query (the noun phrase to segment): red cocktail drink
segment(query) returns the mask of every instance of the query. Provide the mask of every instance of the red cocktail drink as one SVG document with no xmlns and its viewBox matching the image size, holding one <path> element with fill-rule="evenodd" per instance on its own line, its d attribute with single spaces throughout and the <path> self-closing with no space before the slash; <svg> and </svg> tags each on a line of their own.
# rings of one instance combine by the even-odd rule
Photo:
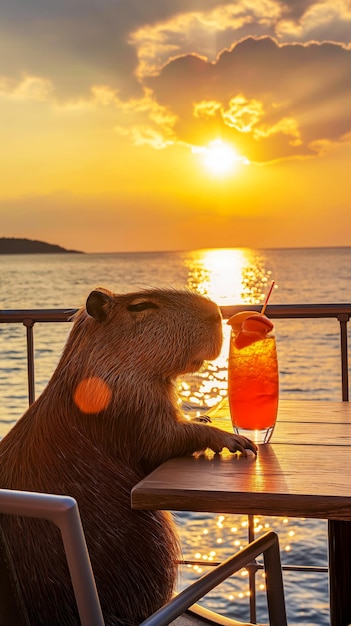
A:
<svg viewBox="0 0 351 626">
<path fill-rule="evenodd" d="M 265 316 L 246 311 L 231 318 L 228 323 L 232 324 L 228 369 L 228 392 L 230 412 L 234 430 L 238 433 L 248 437 L 257 443 L 267 443 L 272 435 L 276 421 L 278 405 L 279 381 L 278 366 L 275 337 L 272 333 L 273 325 Z"/>
</svg>

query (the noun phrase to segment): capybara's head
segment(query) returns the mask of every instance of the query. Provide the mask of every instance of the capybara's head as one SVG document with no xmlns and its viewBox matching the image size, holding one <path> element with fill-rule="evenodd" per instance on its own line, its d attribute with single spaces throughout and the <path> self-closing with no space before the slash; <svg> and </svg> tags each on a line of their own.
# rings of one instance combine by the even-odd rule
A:
<svg viewBox="0 0 351 626">
<path fill-rule="evenodd" d="M 116 372 L 120 368 L 129 371 L 131 375 L 141 375 L 147 379 L 172 378 L 184 373 L 197 370 L 204 361 L 216 358 L 220 352 L 222 341 L 222 318 L 218 306 L 208 299 L 192 292 L 167 289 L 154 289 L 120 295 L 111 293 L 105 289 L 100 288 L 91 292 L 87 299 L 86 307 L 78 313 L 71 334 L 69 342 L 74 343 L 74 351 L 89 362 L 94 370 L 103 370 L 107 367 Z"/>
<path fill-rule="evenodd" d="M 35 410 L 43 415 L 48 425 L 50 414 L 57 428 L 61 423 L 64 428 L 78 420 L 81 426 L 104 430 L 106 437 L 111 435 L 106 423 L 107 418 L 115 429 L 119 415 L 130 424 L 134 418 L 140 422 L 158 414 L 166 415 L 168 410 L 174 412 L 175 392 L 174 380 L 180 375 L 198 370 L 205 360 L 212 360 L 219 355 L 222 342 L 222 318 L 218 306 L 207 298 L 191 292 L 171 289 L 153 289 L 125 294 L 114 294 L 105 289 L 100 288 L 91 292 L 85 305 L 74 315 L 74 322 L 61 358 L 51 379 L 35 405 Z M 86 415 L 97 415 L 97 420 L 85 420 Z M 105 419 L 103 424 L 100 419 L 103 412 Z"/>
</svg>

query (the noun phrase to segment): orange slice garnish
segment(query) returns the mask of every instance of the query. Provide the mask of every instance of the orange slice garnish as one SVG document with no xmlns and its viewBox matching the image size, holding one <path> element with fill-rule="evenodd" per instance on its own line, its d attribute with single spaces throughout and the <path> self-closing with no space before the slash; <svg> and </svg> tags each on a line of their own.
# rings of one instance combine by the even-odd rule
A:
<svg viewBox="0 0 351 626">
<path fill-rule="evenodd" d="M 241 326 L 241 330 L 246 331 L 252 332 L 256 332 L 266 334 L 272 330 L 274 326 L 272 322 L 264 315 L 258 314 L 254 314 L 244 319 Z"/>
<path fill-rule="evenodd" d="M 240 312 L 235 314 L 228 319 L 227 324 L 231 326 L 232 326 L 234 332 L 238 332 L 241 330 L 242 324 L 247 318 L 255 314 L 254 313 L 253 311 L 242 311 Z"/>
<path fill-rule="evenodd" d="M 234 342 L 235 346 L 239 349 L 246 347 L 260 340 L 264 339 L 267 334 L 272 330 L 274 326 L 272 322 L 264 315 L 247 311 L 244 311 L 232 316 L 227 323 L 230 324 L 235 335 Z"/>
</svg>

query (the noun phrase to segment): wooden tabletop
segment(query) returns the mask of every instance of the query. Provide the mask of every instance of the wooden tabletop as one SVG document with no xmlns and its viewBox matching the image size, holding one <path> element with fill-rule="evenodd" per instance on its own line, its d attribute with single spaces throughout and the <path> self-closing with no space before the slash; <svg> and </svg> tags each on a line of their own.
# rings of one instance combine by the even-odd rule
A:
<svg viewBox="0 0 351 626">
<path fill-rule="evenodd" d="M 297 401 L 281 400 L 279 408 L 277 424 L 270 443 L 259 446 L 257 459 L 252 453 L 247 457 L 225 451 L 218 455 L 208 452 L 195 456 L 170 459 L 134 487 L 131 495 L 132 507 L 136 509 L 159 509 L 201 511 L 205 512 L 257 514 L 341 520 L 351 520 L 351 403 L 343 402 Z M 225 399 L 217 409 L 211 412 L 212 424 L 231 431 L 228 404 Z"/>
</svg>

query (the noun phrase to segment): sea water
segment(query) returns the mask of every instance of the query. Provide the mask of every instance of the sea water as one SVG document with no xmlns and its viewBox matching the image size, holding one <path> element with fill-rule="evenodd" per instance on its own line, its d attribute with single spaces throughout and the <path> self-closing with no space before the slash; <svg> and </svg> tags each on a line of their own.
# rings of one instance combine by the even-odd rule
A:
<svg viewBox="0 0 351 626">
<path fill-rule="evenodd" d="M 351 248 L 261 250 L 243 249 L 215 249 L 177 252 L 118 253 L 114 254 L 0 255 L 0 309 L 75 309 L 83 304 L 90 290 L 101 285 L 118 293 L 153 287 L 189 288 L 212 298 L 219 304 L 260 304 L 273 278 L 277 286 L 269 301 L 274 304 L 350 303 Z M 302 320 L 275 320 L 280 380 L 280 396 L 286 399 L 341 400 L 340 346 L 339 326 L 336 320 Z M 184 559 L 201 559 L 208 562 L 221 561 L 247 542 L 247 516 L 220 515 L 182 512 L 175 514 L 181 537 Z M 25 328 L 20 324 L 1 324 L 0 329 L 0 436 L 5 434 L 26 409 L 28 402 Z M 271 527 L 279 533 L 283 564 L 327 566 L 327 538 L 325 521 L 258 517 L 254 520 L 258 535 Z M 286 571 L 284 576 L 289 624 L 328 626 L 329 622 L 327 574 L 318 572 L 306 573 Z M 227 393 L 226 373 L 229 337 L 229 327 L 224 324 L 224 345 L 219 358 L 203 367 L 200 372 L 180 378 L 178 386 L 184 412 L 190 416 L 196 415 L 216 405 Z M 41 393 L 56 365 L 70 328 L 70 323 L 43 323 L 35 325 L 36 396 Z M 220 586 L 205 599 L 205 606 L 244 621 L 249 620 L 247 574 L 243 573 Z M 266 621 L 264 579 L 257 572 L 258 621 Z M 181 571 L 180 588 L 203 573 L 205 569 L 199 566 L 184 566 Z"/>
</svg>

